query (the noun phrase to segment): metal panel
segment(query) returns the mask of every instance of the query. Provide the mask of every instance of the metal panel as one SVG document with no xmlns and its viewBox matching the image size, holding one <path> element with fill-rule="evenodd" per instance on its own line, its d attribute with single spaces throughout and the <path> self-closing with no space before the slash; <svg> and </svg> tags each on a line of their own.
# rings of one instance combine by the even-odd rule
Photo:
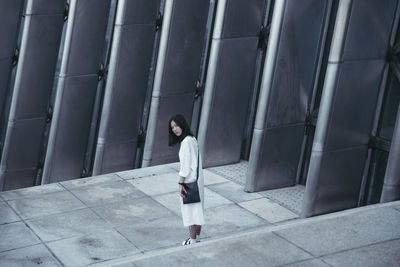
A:
<svg viewBox="0 0 400 267">
<path fill-rule="evenodd" d="M 62 30 L 64 14 L 63 16 L 64 0 L 53 1 L 60 8 L 48 11 L 54 13 L 44 14 L 39 12 L 40 15 L 32 14 L 27 12 L 24 22 L 24 27 L 21 44 L 21 48 L 12 96 L 12 100 L 5 139 L 5 146 L 2 155 L 0 179 L 1 183 L 5 185 L 5 189 L 14 189 L 26 186 L 31 186 L 35 184 L 37 168 L 40 160 L 40 156 L 43 134 L 45 127 L 48 107 L 54 76 Z M 27 2 L 28 7 L 33 4 L 31 0 Z M 36 8 L 40 12 L 41 6 L 37 5 Z M 26 176 L 28 168 L 29 170 L 30 176 Z"/>
<path fill-rule="evenodd" d="M 258 34 L 263 22 L 262 18 L 265 11 L 265 1 L 227 1 L 218 1 L 208 71 L 205 86 L 205 91 L 199 128 L 199 141 L 204 158 L 203 165 L 207 167 L 238 162 L 240 157 L 243 135 L 250 101 L 256 69 Z"/>
<path fill-rule="evenodd" d="M 276 1 L 271 30 L 271 35 L 264 70 L 262 85 L 259 101 L 246 184 L 246 191 L 256 191 L 294 185 L 296 181 L 296 176 L 300 158 L 304 133 L 304 123 L 307 112 L 310 108 L 315 81 L 320 62 L 321 51 L 324 47 L 324 37 L 330 13 L 330 1 L 310 0 L 299 1 Z"/>
<path fill-rule="evenodd" d="M 93 171 L 94 175 L 103 173 L 120 171 L 133 168 L 136 152 L 136 146 L 148 83 L 149 73 L 155 36 L 155 22 L 159 7 L 159 1 L 123 1 L 119 2 L 116 24 L 114 29 L 113 44 L 110 60 L 110 64 L 105 92 L 103 108 Z"/>
<path fill-rule="evenodd" d="M 325 150 L 335 150 L 362 144 L 368 144 L 376 108 L 376 103 L 383 72 L 384 60 L 372 60 L 370 61 L 358 61 L 346 62 L 340 65 L 338 76 L 337 89 L 333 97 L 332 109 L 330 119 L 330 129 L 327 135 Z M 362 77 L 362 79 L 354 78 L 356 77 Z"/>
<path fill-rule="evenodd" d="M 1 36 L 0 41 L 0 115 L 1 117 L 3 114 L 2 113 L 5 107 L 5 102 L 8 90 L 9 80 L 10 75 L 12 67 L 12 60 L 17 41 L 18 28 L 20 24 L 21 14 L 24 1 L 22 0 L 8 1 L 10 0 L 0 0 L 0 32 Z M 0 124 L 0 132 L 2 130 L 2 126 L 6 126 Z M 0 117 L 0 123 L 3 119 Z"/>
<path fill-rule="evenodd" d="M 235 38 L 249 36 L 253 36 L 258 35 L 262 21 L 263 12 L 264 8 L 265 0 L 248 0 L 244 1 L 230 0 L 225 0 L 226 3 L 224 20 L 223 25 L 223 30 L 221 38 Z"/>
<path fill-rule="evenodd" d="M 96 74 L 86 76 L 74 76 L 63 79 L 59 79 L 59 85 L 63 86 L 63 90 L 58 89 L 58 94 L 63 91 L 62 98 L 58 98 L 49 137 L 49 144 L 47 152 L 44 172 L 43 177 L 43 183 L 56 182 L 81 177 L 88 138 L 95 96 L 96 95 L 98 79 Z"/>
<path fill-rule="evenodd" d="M 203 162 L 204 166 L 214 166 L 237 162 L 240 160 L 241 141 L 247 113 L 249 99 L 251 91 L 252 80 L 254 77 L 258 38 L 254 37 L 246 38 L 221 40 L 218 58 L 218 65 L 216 69 L 217 76 L 214 82 L 214 88 L 206 88 L 214 90 L 212 105 L 210 109 L 211 114 L 207 127 L 209 129 L 204 138 L 207 140 L 203 145 L 203 153 L 205 156 Z"/>
<path fill-rule="evenodd" d="M 193 99 L 200 70 L 200 62 L 203 49 L 206 25 L 209 6 L 209 1 L 199 0 L 168 0 L 165 2 L 164 17 L 162 29 L 153 90 L 149 117 L 149 121 L 142 163 L 143 167 L 158 164 L 170 162 L 177 159 L 175 150 L 167 147 L 168 137 L 167 124 L 169 117 L 176 113 L 183 113 L 190 122 L 193 106 Z M 173 96 L 177 101 L 168 101 Z M 173 102 L 174 106 L 169 104 Z"/>
<path fill-rule="evenodd" d="M 368 138 L 373 129 L 373 124 L 378 93 L 383 74 L 383 65 L 391 34 L 394 17 L 392 4 L 376 6 L 378 2 L 373 0 L 361 1 L 340 1 L 329 60 L 316 128 L 307 182 L 302 216 L 306 217 L 344 209 L 356 207 L 358 201 L 364 166 L 367 155 L 367 146 Z M 381 25 L 382 40 L 376 40 L 376 25 Z M 371 23 L 371 12 L 365 11 L 374 7 L 378 8 L 372 17 L 375 23 Z M 357 49 L 368 45 L 368 54 L 364 48 Z M 360 37 L 353 39 L 354 35 Z M 358 29 L 356 34 L 353 29 Z M 369 52 L 373 55 L 372 59 Z"/>
<path fill-rule="evenodd" d="M 249 166 L 248 172 L 250 171 L 255 172 L 253 176 L 261 178 L 255 180 L 254 188 L 266 188 L 271 189 L 284 187 L 294 185 L 297 169 L 303 138 L 304 125 L 300 124 L 266 129 L 265 131 L 255 131 L 253 139 L 257 140 L 261 138 L 263 147 L 259 150 L 263 152 L 259 157 L 262 164 L 256 168 L 250 165 L 255 163 L 252 161 L 249 162 Z M 268 154 L 264 152 L 268 150 Z"/>
<path fill-rule="evenodd" d="M 367 146 L 361 146 L 348 149 L 329 152 L 313 152 L 311 158 L 308 178 L 318 176 L 320 180 L 308 179 L 303 202 L 303 216 L 307 215 L 311 216 L 342 210 L 351 207 L 355 207 L 357 204 L 360 186 L 361 186 L 362 174 L 364 168 L 365 158 L 367 150 Z"/>
<path fill-rule="evenodd" d="M 60 14 L 64 13 L 65 4 L 66 0 L 51 1 L 45 0 L 37 0 L 33 1 L 27 1 L 25 14 L 28 15 L 36 15 L 55 14 Z"/>
<path fill-rule="evenodd" d="M 270 127 L 288 124 L 301 123 L 305 120 L 307 109 L 310 105 L 309 101 L 314 85 L 315 73 L 318 66 L 318 61 L 323 40 L 324 26 L 326 25 L 327 15 L 328 1 L 310 0 L 302 0 L 300 5 L 299 2 L 287 1 L 284 14 L 275 65 L 274 75 L 270 91 L 271 95 L 267 113 L 266 127 Z"/>
<path fill-rule="evenodd" d="M 97 72 L 101 63 L 104 48 L 106 27 L 110 4 L 111 0 L 76 0 L 71 2 L 70 14 L 68 24 L 71 20 L 73 22 L 69 24 L 73 37 L 69 40 L 69 54 L 68 59 L 64 62 L 67 64 L 65 72 L 70 76 L 88 74 Z M 76 6 L 74 8 L 73 6 L 74 1 Z"/>
<path fill-rule="evenodd" d="M 387 167 L 385 175 L 381 198 L 380 202 L 388 202 L 398 200 L 400 199 L 400 163 L 399 165 L 400 159 L 400 105 L 397 114 L 396 124 L 394 130 L 393 137 L 390 149 Z"/>
<path fill-rule="evenodd" d="M 69 15 L 61 63 L 61 68 L 57 84 L 57 90 L 54 107 L 54 113 L 49 135 L 42 184 L 81 177 L 87 148 L 98 85 L 98 74 L 104 51 L 106 30 L 111 0 L 72 0 L 70 6 Z"/>
<path fill-rule="evenodd" d="M 29 29 L 24 29 L 28 31 L 27 37 L 26 50 L 21 52 L 20 65 L 21 71 L 18 72 L 16 80 L 21 80 L 15 85 L 20 87 L 21 89 L 15 97 L 16 105 L 16 111 L 14 119 L 19 119 L 41 117 L 45 116 L 47 112 L 50 95 L 52 88 L 60 41 L 63 23 L 63 14 L 58 12 L 57 16 L 53 14 L 48 16 L 42 15 L 36 15 L 31 17 L 28 25 Z M 36 36 L 42 36 L 39 38 Z"/>
<path fill-rule="evenodd" d="M 160 0 L 120 0 L 118 4 L 118 8 L 119 8 L 117 17 L 116 21 L 116 25 L 122 25 L 143 24 L 155 24 L 154 18 L 159 8 L 160 4 Z"/>
<path fill-rule="evenodd" d="M 347 31 L 346 42 L 343 53 L 343 60 L 370 59 L 385 58 L 393 23 L 393 19 L 396 11 L 397 0 L 385 0 L 384 2 L 377 0 L 354 0 L 352 4 L 352 9 L 349 21 L 349 25 Z"/>
</svg>

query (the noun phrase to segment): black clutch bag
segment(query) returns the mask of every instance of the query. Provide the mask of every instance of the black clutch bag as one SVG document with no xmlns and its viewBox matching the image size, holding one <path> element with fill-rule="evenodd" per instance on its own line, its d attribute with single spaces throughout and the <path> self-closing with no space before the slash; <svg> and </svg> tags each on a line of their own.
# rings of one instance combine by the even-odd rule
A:
<svg viewBox="0 0 400 267">
<path fill-rule="evenodd" d="M 198 157 L 197 174 L 196 181 L 189 183 L 184 183 L 182 184 L 184 187 L 186 191 L 185 197 L 183 197 L 183 204 L 187 204 L 200 202 L 201 201 L 200 198 L 199 190 L 197 180 L 198 182 L 199 172 L 199 148 L 198 151 Z"/>
</svg>

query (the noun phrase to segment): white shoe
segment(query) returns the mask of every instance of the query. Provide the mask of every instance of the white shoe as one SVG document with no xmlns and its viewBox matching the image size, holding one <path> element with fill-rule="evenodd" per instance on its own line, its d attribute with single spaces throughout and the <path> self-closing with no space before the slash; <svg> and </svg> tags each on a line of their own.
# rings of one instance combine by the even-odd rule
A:
<svg viewBox="0 0 400 267">
<path fill-rule="evenodd" d="M 190 237 L 186 239 L 182 242 L 182 246 L 190 245 L 191 243 L 191 238 Z"/>
</svg>

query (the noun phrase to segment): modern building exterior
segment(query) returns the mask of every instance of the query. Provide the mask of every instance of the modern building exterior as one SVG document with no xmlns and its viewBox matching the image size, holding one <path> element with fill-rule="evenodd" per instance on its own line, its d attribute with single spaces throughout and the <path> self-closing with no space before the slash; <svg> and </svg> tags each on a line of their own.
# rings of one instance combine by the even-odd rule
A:
<svg viewBox="0 0 400 267">
<path fill-rule="evenodd" d="M 189 121 L 200 142 L 205 167 L 231 164 L 245 159 L 249 164 L 244 190 L 250 192 L 287 187 L 302 184 L 306 186 L 302 215 L 307 217 L 370 204 L 400 199 L 400 27 L 400 1 L 394 0 L 49 0 L 0 0 L 0 191 L 9 190 L 178 161 L 176 148 L 167 147 L 168 120 L 173 114 L 182 113 Z"/>
</svg>

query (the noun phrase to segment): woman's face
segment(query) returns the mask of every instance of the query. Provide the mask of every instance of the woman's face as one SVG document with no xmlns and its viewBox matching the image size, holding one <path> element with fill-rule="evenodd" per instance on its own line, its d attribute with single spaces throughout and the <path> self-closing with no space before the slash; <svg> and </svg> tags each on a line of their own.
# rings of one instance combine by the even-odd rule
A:
<svg viewBox="0 0 400 267">
<path fill-rule="evenodd" d="M 171 127 L 172 131 L 176 136 L 180 136 L 182 133 L 182 129 L 173 121 L 171 121 Z"/>
</svg>

